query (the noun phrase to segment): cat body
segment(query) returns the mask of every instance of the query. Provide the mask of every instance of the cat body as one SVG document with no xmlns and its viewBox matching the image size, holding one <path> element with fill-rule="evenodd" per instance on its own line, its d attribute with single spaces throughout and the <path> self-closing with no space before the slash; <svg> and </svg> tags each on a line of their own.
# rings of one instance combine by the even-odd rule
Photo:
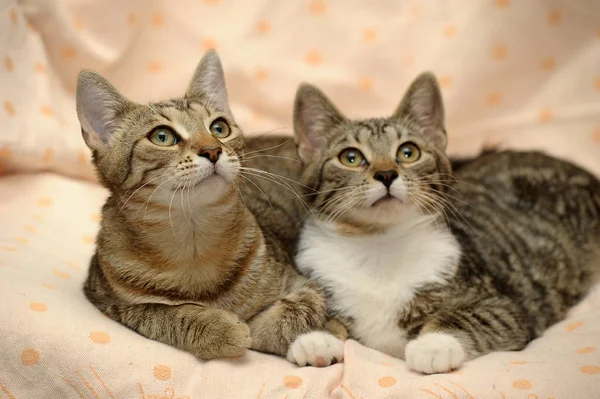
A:
<svg viewBox="0 0 600 399">
<path fill-rule="evenodd" d="M 392 118 L 348 121 L 316 87 L 302 85 L 296 97 L 295 130 L 300 157 L 305 164 L 302 182 L 312 189 L 311 212 L 300 234 L 296 263 L 301 272 L 320 284 L 327 293 L 329 311 L 345 324 L 351 337 L 371 347 L 405 360 L 411 369 L 425 373 L 448 372 L 469 359 L 494 351 L 520 350 L 552 324 L 564 318 L 567 310 L 579 301 L 596 281 L 600 270 L 600 183 L 593 175 L 569 163 L 536 152 L 490 151 L 463 163 L 454 176 L 445 149 L 446 143 L 441 96 L 434 76 L 425 73 L 414 81 Z"/>
<path fill-rule="evenodd" d="M 244 138 L 229 109 L 221 64 L 215 52 L 209 51 L 201 61 L 184 98 L 146 105 L 135 104 L 124 98 L 102 76 L 90 71 L 81 72 L 78 82 L 77 108 L 84 139 L 92 151 L 99 178 L 111 194 L 103 208 L 96 249 L 84 288 L 86 297 L 106 315 L 144 336 L 189 352 L 203 359 L 241 356 L 249 349 L 286 356 L 295 363 L 323 366 L 342 359 L 342 342 L 323 332 L 327 321 L 324 296 L 316 284 L 299 275 L 292 265 L 289 255 L 289 233 L 283 228 L 269 230 L 272 220 L 280 215 L 258 198 L 265 189 L 273 201 L 279 200 L 277 188 L 270 191 L 261 174 L 250 167 L 251 152 L 246 152 Z M 327 343 L 328 350 L 308 353 L 302 345 L 292 345 L 303 333 Z"/>
</svg>

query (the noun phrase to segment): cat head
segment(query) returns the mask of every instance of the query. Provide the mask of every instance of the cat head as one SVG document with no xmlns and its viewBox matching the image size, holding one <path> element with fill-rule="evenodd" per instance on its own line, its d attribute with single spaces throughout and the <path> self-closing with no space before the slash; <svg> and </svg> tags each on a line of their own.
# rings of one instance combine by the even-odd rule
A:
<svg viewBox="0 0 600 399">
<path fill-rule="evenodd" d="M 156 189 L 154 200 L 170 200 L 174 191 L 188 190 L 194 193 L 190 198 L 208 202 L 216 201 L 234 185 L 244 148 L 244 142 L 240 128 L 236 125 L 229 107 L 222 65 L 216 52 L 210 51 L 200 60 L 184 97 L 162 102 L 143 105 L 135 103 L 125 98 L 105 79 L 94 71 L 82 71 L 78 77 L 76 97 L 77 111 L 84 140 L 93 153 L 93 159 L 101 181 L 113 193 L 129 193 L 141 187 Z"/>
<path fill-rule="evenodd" d="M 353 121 L 345 117 L 318 88 L 307 84 L 301 85 L 296 96 L 294 114 L 294 129 L 300 157 L 305 164 L 304 183 L 316 191 L 312 193 L 314 214 L 326 220 L 337 220 L 348 223 L 366 225 L 371 224 L 386 225 L 398 222 L 406 213 L 415 211 L 425 214 L 439 212 L 445 184 L 449 179 L 451 171 L 449 160 L 445 153 L 447 138 L 444 126 L 444 113 L 442 99 L 437 81 L 431 73 L 423 73 L 413 81 L 396 110 L 391 117 Z"/>
</svg>

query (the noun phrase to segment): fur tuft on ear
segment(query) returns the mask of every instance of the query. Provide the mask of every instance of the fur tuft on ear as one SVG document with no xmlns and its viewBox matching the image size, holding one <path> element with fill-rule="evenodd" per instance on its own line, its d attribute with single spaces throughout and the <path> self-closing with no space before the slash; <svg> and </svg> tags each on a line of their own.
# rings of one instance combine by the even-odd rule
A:
<svg viewBox="0 0 600 399">
<path fill-rule="evenodd" d="M 426 72 L 419 75 L 411 84 L 404 96 L 400 104 L 394 113 L 393 118 L 404 120 L 414 123 L 421 128 L 421 133 L 431 142 L 441 150 L 445 150 L 447 143 L 447 138 L 444 125 L 444 112 L 442 96 L 435 76 L 430 72 Z"/>
<path fill-rule="evenodd" d="M 82 134 L 85 141 L 89 148 L 99 151 L 104 150 L 107 146 L 110 138 L 117 126 L 118 121 L 118 117 L 131 103 L 117 92 L 118 91 L 104 78 L 96 72 L 89 70 L 84 70 L 78 75 L 76 94 L 76 105 L 77 113 L 82 129 Z"/>
<path fill-rule="evenodd" d="M 345 117 L 330 101 L 323 92 L 314 86 L 303 82 L 299 87 L 297 91 L 295 100 L 293 121 L 294 125 L 294 130 L 300 158 L 305 162 L 309 162 L 314 155 L 325 148 L 327 144 L 328 132 L 337 125 L 346 121 Z"/>
<path fill-rule="evenodd" d="M 228 96 L 223 68 L 219 56 L 215 50 L 208 50 L 204 55 L 197 66 L 192 79 L 187 89 L 185 98 L 200 98 L 204 100 L 207 106 L 214 108 L 227 113 L 231 113 L 229 107 Z"/>
</svg>

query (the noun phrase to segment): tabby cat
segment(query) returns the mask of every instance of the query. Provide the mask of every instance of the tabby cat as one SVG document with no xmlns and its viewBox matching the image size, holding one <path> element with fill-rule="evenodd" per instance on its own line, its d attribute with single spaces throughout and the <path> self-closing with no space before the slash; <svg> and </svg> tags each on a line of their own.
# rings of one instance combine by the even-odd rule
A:
<svg viewBox="0 0 600 399">
<path fill-rule="evenodd" d="M 571 164 L 536 152 L 488 152 L 475 159 L 463 162 L 454 176 L 445 150 L 447 142 L 442 101 L 436 78 L 425 72 L 413 82 L 392 117 L 352 121 L 343 116 L 318 89 L 305 83 L 299 89 L 295 102 L 294 127 L 300 157 L 305 164 L 302 182 L 315 191 L 310 193 L 312 213 L 305 223 L 299 241 L 296 262 L 301 272 L 318 282 L 327 292 L 329 310 L 347 326 L 351 338 L 395 357 L 404 358 L 409 368 L 422 373 L 447 372 L 461 366 L 465 361 L 493 351 L 520 350 L 552 324 L 565 317 L 565 313 L 589 291 L 600 270 L 600 183 L 593 175 Z"/>
<path fill-rule="evenodd" d="M 286 201 L 280 197 L 281 185 L 270 187 L 262 172 L 248 167 L 246 158 L 257 158 L 260 154 L 245 151 L 244 138 L 230 111 L 221 63 L 216 53 L 210 50 L 201 60 L 183 98 L 146 105 L 136 104 L 122 97 L 111 84 L 95 72 L 83 71 L 79 76 L 77 88 L 77 110 L 84 140 L 91 149 L 100 181 L 111 193 L 102 210 L 102 221 L 84 292 L 88 299 L 107 316 L 146 337 L 175 347 L 205 359 L 241 356 L 250 349 L 281 355 L 300 365 L 326 366 L 342 359 L 342 341 L 322 331 L 326 323 L 325 298 L 314 283 L 299 275 L 292 265 L 288 252 L 293 239 L 281 224 L 276 230 L 274 221 L 282 217 L 270 202 Z M 320 342 L 322 352 L 303 346 L 302 342 Z M 298 344 L 291 344 L 303 333 L 307 338 Z M 269 192 L 266 201 L 261 197 L 265 190 Z"/>
</svg>

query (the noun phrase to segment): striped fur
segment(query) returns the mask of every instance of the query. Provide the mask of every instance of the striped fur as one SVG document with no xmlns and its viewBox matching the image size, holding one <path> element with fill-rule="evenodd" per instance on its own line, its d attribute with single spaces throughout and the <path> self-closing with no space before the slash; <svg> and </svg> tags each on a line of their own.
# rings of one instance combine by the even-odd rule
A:
<svg viewBox="0 0 600 399">
<path fill-rule="evenodd" d="M 445 152 L 446 139 L 441 98 L 435 77 L 423 73 L 410 88 L 393 117 L 355 121 L 347 120 L 318 89 L 305 85 L 298 91 L 295 114 L 295 129 L 300 156 L 306 164 L 302 181 L 316 191 L 310 194 L 312 211 L 301 233 L 296 261 L 300 270 L 327 290 L 329 310 L 347 325 L 351 337 L 382 351 L 406 359 L 410 368 L 425 373 L 446 372 L 461 365 L 463 361 L 494 351 L 520 350 L 552 324 L 564 318 L 567 311 L 585 295 L 597 279 L 600 268 L 600 182 L 589 173 L 569 163 L 537 152 L 488 151 L 477 158 L 454 163 L 460 166 L 454 175 Z M 360 167 L 347 167 L 340 162 L 338 155 L 350 146 L 364 153 L 368 163 Z M 396 148 L 407 142 L 415 143 L 421 150 L 421 159 L 407 165 L 395 156 Z M 380 170 L 394 170 L 400 175 L 388 189 L 373 176 Z"/>
<path fill-rule="evenodd" d="M 324 297 L 316 285 L 298 274 L 292 266 L 288 252 L 291 245 L 290 233 L 283 227 L 273 228 L 272 220 L 282 216 L 260 199 L 263 191 L 269 192 L 273 202 L 285 201 L 278 197 L 280 186 L 270 187 L 269 182 L 251 169 L 252 151 L 246 158 L 244 139 L 229 110 L 221 65 L 216 53 L 208 52 L 199 65 L 185 97 L 148 105 L 139 105 L 125 99 L 103 78 L 91 71 L 82 72 L 78 80 L 77 107 L 85 141 L 93 151 L 94 161 L 101 181 L 111 193 L 103 208 L 101 225 L 84 292 L 88 299 L 106 315 L 142 335 L 191 353 L 203 359 L 242 356 L 248 348 L 285 356 L 290 345 L 298 335 L 324 329 L 326 321 Z M 159 125 L 168 128 L 181 140 L 173 146 L 159 146 L 150 141 L 149 136 Z M 220 139 L 211 133 L 211 123 L 219 118 L 228 125 L 231 135 Z M 214 165 L 203 153 L 216 150 L 222 151 Z"/>
</svg>

